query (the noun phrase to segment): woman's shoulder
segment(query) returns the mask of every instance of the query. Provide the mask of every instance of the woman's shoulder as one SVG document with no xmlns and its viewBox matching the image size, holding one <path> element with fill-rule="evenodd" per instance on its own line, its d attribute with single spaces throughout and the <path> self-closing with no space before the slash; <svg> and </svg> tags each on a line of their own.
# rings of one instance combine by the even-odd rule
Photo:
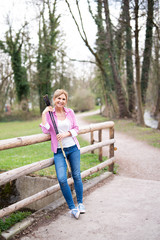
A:
<svg viewBox="0 0 160 240">
<path fill-rule="evenodd" d="M 74 113 L 73 109 L 69 108 L 66 108 L 65 106 L 65 112 L 70 113 Z"/>
</svg>

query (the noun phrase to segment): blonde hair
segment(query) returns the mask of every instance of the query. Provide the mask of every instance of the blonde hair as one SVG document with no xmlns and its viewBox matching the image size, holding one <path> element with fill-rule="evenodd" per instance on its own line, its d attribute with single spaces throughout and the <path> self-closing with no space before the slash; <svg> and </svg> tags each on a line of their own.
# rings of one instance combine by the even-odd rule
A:
<svg viewBox="0 0 160 240">
<path fill-rule="evenodd" d="M 68 92 L 63 89 L 58 89 L 54 92 L 53 99 L 53 100 L 63 94 L 66 96 L 66 102 L 68 99 Z"/>
</svg>

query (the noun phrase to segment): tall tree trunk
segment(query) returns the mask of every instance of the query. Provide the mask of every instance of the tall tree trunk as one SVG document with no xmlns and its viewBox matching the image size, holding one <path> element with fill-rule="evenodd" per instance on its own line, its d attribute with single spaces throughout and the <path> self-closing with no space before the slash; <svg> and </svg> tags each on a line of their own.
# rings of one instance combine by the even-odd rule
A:
<svg viewBox="0 0 160 240">
<path fill-rule="evenodd" d="M 133 53 L 132 48 L 132 41 L 131 30 L 130 21 L 129 4 L 129 0 L 123 0 L 124 14 L 125 18 L 125 22 L 126 40 L 126 59 L 127 77 L 127 81 L 128 99 L 128 108 L 131 114 L 133 114 L 135 110 L 135 91 L 134 84 L 133 67 L 133 62 L 132 57 Z"/>
<path fill-rule="evenodd" d="M 135 57 L 136 73 L 136 83 L 137 99 L 137 106 L 138 110 L 137 117 L 138 124 L 144 125 L 144 121 L 142 105 L 141 90 L 140 73 L 140 66 L 139 49 L 139 34 L 138 21 L 139 5 L 139 0 L 135 0 L 135 10 L 134 8 L 135 16 Z"/>
<path fill-rule="evenodd" d="M 159 116 L 158 125 L 157 129 L 159 129 L 160 131 L 160 118 Z"/>
<path fill-rule="evenodd" d="M 106 33 L 103 24 L 103 18 L 102 13 L 103 5 L 102 0 L 98 0 L 97 3 L 97 14 L 94 18 L 95 22 L 97 26 L 97 32 L 96 47 L 97 53 L 101 62 L 101 63 L 103 66 L 104 72 L 101 71 L 102 79 L 101 83 L 104 95 L 104 97 L 106 104 L 106 107 L 109 111 L 108 107 L 109 109 L 111 105 L 107 104 L 109 99 L 109 101 L 113 106 L 113 104 L 112 100 L 110 96 L 112 93 L 114 86 L 113 78 L 110 73 L 110 64 L 108 60 L 108 52 L 106 48 L 105 40 L 106 38 Z M 108 110 L 108 114 L 109 112 Z"/>
<path fill-rule="evenodd" d="M 155 117 L 157 117 L 160 112 L 160 83 L 158 86 L 157 93 L 158 91 L 157 103 L 156 101 L 156 106 L 154 114 Z"/>
<path fill-rule="evenodd" d="M 38 83 L 39 103 L 40 107 L 40 111 L 42 112 L 45 106 L 44 99 L 43 101 L 43 96 L 47 93 L 50 99 L 51 93 L 51 80 L 52 72 L 51 74 L 52 66 L 53 65 L 55 65 L 56 61 L 56 57 L 55 53 L 57 46 L 57 36 L 59 32 L 58 32 L 57 28 L 59 24 L 58 20 L 59 16 L 57 18 L 55 13 L 56 11 L 56 4 L 57 0 L 56 0 L 51 4 L 49 1 L 43 2 L 43 10 L 42 8 L 40 23 L 42 22 L 42 29 L 40 24 L 39 26 L 39 44 L 37 60 L 37 69 Z M 49 16 L 48 14 L 49 21 L 46 21 L 45 16 L 45 7 L 47 4 L 48 12 Z M 52 4 L 53 8 L 51 10 L 51 6 Z"/>
<path fill-rule="evenodd" d="M 29 83 L 27 77 L 27 69 L 23 66 L 22 61 L 22 52 L 23 38 L 23 34 L 21 34 L 22 29 L 20 29 L 14 38 L 12 34 L 12 30 L 11 25 L 6 33 L 6 47 L 4 44 L 0 39 L 0 50 L 1 48 L 4 52 L 9 54 L 11 58 L 11 62 L 14 76 L 14 80 L 15 84 L 17 98 L 19 103 L 23 103 L 21 102 L 24 101 L 28 104 L 27 101 L 29 93 Z"/>
<path fill-rule="evenodd" d="M 154 0 L 148 0 L 148 11 L 147 16 L 146 29 L 145 46 L 143 56 L 142 74 L 141 77 L 141 90 L 142 100 L 143 104 L 145 104 L 147 88 L 148 87 L 149 75 L 150 66 L 151 58 L 152 42 L 152 38 L 153 20 L 153 16 Z"/>
<path fill-rule="evenodd" d="M 105 12 L 105 18 L 107 34 L 106 40 L 106 44 L 109 55 L 110 62 L 112 70 L 113 78 L 115 83 L 115 87 L 117 99 L 119 107 L 119 115 L 121 118 L 128 117 L 129 117 L 129 113 L 127 107 L 125 98 L 123 90 L 119 73 L 115 57 L 115 52 L 113 43 L 112 30 L 111 23 L 110 19 L 109 12 L 108 0 L 103 0 Z"/>
<path fill-rule="evenodd" d="M 155 106 L 154 116 L 157 117 L 160 112 L 160 43 L 159 28 L 156 28 L 155 41 L 154 40 L 155 50 L 155 55 L 154 66 L 153 70 L 155 73 L 156 80 L 157 92 L 157 100 Z"/>
</svg>

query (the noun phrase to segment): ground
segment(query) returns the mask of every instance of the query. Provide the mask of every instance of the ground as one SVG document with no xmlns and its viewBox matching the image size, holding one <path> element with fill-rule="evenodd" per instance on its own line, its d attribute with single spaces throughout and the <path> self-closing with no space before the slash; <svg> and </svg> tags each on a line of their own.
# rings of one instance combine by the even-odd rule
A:
<svg viewBox="0 0 160 240">
<path fill-rule="evenodd" d="M 150 146 L 143 142 L 135 140 L 132 136 L 125 135 L 116 131 L 115 135 L 117 151 L 115 152 L 116 164 L 119 165 L 117 174 L 105 180 L 84 194 L 84 202 L 86 209 L 86 214 L 81 215 L 79 221 L 69 217 L 67 206 L 65 205 L 46 216 L 41 216 L 34 225 L 26 230 L 20 235 L 13 239 L 30 240 L 36 239 L 41 240 L 47 239 L 48 240 L 59 240 L 63 239 L 68 240 L 82 240 L 80 239 L 91 240 L 97 239 L 104 240 L 156 240 L 160 240 L 160 175 L 160 150 Z M 82 120 L 83 113 L 82 115 L 77 115 L 78 122 L 81 127 L 89 124 Z M 104 155 L 108 155 L 108 150 L 107 147 L 102 150 Z M 106 138 L 107 131 L 104 131 L 103 135 L 103 139 Z M 88 139 L 89 135 L 85 135 L 85 138 Z"/>
</svg>

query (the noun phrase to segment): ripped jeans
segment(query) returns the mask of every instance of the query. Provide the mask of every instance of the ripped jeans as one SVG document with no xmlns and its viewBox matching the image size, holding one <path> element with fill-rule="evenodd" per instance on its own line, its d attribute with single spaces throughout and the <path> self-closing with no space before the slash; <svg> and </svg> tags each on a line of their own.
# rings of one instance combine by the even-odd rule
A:
<svg viewBox="0 0 160 240">
<path fill-rule="evenodd" d="M 69 162 L 71 167 L 72 175 L 74 182 L 74 186 L 76 194 L 78 204 L 81 203 L 83 203 L 83 186 L 80 171 L 80 151 L 77 147 L 77 145 L 75 145 L 64 149 L 66 156 Z M 68 205 L 69 209 L 71 209 L 75 208 L 75 206 L 72 195 L 70 187 L 67 182 L 67 166 L 61 149 L 59 147 L 57 150 L 57 153 L 54 153 L 54 159 L 57 176 L 57 178 L 59 182 L 61 190 L 66 201 Z"/>
</svg>

